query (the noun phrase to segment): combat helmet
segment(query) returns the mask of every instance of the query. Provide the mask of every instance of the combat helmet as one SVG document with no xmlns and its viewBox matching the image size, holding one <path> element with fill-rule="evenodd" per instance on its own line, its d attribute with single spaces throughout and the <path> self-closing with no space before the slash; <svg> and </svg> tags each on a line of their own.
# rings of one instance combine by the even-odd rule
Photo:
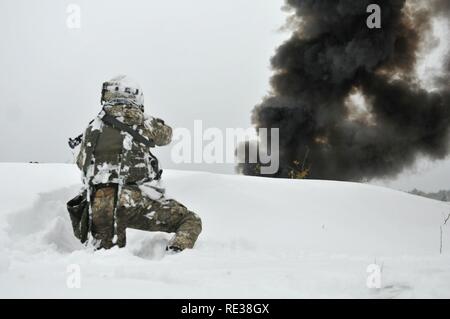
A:
<svg viewBox="0 0 450 319">
<path fill-rule="evenodd" d="M 127 76 L 125 75 L 120 75 L 115 77 L 110 80 L 103 83 L 101 97 L 101 104 L 111 102 L 118 99 L 125 99 L 134 103 L 143 108 L 144 100 L 144 96 L 142 90 L 139 85 Z"/>
</svg>

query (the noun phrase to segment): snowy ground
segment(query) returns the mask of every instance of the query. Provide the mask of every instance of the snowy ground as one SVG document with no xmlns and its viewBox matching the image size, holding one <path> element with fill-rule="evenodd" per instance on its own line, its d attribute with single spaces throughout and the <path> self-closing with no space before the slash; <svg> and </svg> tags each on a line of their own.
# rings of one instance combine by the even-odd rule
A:
<svg viewBox="0 0 450 319">
<path fill-rule="evenodd" d="M 164 255 L 162 250 L 170 234 L 128 231 L 128 248 L 94 252 L 79 245 L 73 236 L 65 204 L 79 189 L 79 173 L 74 165 L 54 164 L 4 164 L 0 166 L 1 185 L 0 230 L 0 297 L 33 297 L 82 298 L 101 297 L 150 298 L 306 298 L 314 297 L 333 298 L 414 298 L 425 297 L 450 298 L 450 225 L 443 227 L 443 254 L 440 256 L 440 226 L 450 210 L 448 204 L 414 196 L 384 188 L 360 184 L 318 181 L 299 181 L 218 175 L 197 172 L 165 171 L 164 178 L 169 193 L 203 217 L 204 230 L 195 249 L 176 255 Z M 380 289 L 369 289 L 366 284 L 368 265 L 375 263 L 382 268 Z M 81 288 L 67 288 L 68 265 L 79 265 L 81 272 Z"/>
</svg>

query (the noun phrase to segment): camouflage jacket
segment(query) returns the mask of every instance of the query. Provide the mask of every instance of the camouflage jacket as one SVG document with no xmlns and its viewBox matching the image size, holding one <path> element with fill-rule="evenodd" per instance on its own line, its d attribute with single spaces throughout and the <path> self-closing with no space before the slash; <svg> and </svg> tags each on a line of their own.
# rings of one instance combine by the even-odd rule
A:
<svg viewBox="0 0 450 319">
<path fill-rule="evenodd" d="M 100 184 L 115 183 L 123 185 L 128 184 L 138 184 L 150 181 L 156 176 L 157 172 L 155 172 L 151 162 L 155 160 L 151 155 L 149 147 L 134 140 L 130 134 L 105 125 L 101 119 L 104 111 L 113 116 L 118 120 L 128 125 L 143 136 L 153 141 L 157 147 L 170 144 L 172 136 L 172 129 L 159 119 L 146 116 L 138 106 L 122 102 L 118 103 L 105 104 L 102 112 L 88 126 L 83 136 L 83 141 L 77 159 L 77 165 L 82 170 L 85 184 L 93 185 Z"/>
</svg>

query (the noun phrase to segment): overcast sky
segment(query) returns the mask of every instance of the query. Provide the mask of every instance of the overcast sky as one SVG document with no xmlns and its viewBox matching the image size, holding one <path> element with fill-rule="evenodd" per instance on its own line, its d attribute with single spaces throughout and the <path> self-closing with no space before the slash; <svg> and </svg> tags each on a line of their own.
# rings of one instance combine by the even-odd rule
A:
<svg viewBox="0 0 450 319">
<path fill-rule="evenodd" d="M 0 33 L 1 37 L 0 68 L 0 162 L 70 162 L 74 158 L 67 145 L 67 137 L 79 135 L 100 109 L 99 99 L 102 82 L 118 74 L 127 74 L 140 83 L 145 95 L 146 113 L 163 118 L 170 126 L 192 128 L 194 120 L 201 119 L 205 127 L 249 127 L 251 110 L 269 90 L 268 82 L 270 75 L 269 61 L 275 49 L 290 34 L 280 31 L 287 14 L 282 11 L 283 1 L 239 0 L 170 0 L 124 1 L 108 0 L 70 1 L 52 0 L 1 0 L 0 5 Z M 450 189 L 450 161 L 434 163 L 423 162 L 413 171 L 408 171 L 395 181 L 390 181 L 389 186 L 404 189 L 417 187 L 427 190 Z M 224 173 L 233 173 L 232 167 L 224 165 L 176 165 L 170 161 L 170 146 L 157 151 L 166 168 L 199 169 Z M 68 29 L 66 8 L 72 2 L 81 7 L 81 29 Z"/>
</svg>

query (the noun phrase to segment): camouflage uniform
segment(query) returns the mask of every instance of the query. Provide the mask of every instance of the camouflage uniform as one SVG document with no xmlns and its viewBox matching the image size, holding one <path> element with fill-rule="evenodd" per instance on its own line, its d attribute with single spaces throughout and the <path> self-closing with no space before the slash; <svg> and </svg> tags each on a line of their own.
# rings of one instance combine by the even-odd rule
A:
<svg viewBox="0 0 450 319">
<path fill-rule="evenodd" d="M 110 249 L 115 243 L 120 247 L 124 247 L 126 243 L 126 228 L 131 228 L 148 231 L 158 231 L 176 233 L 169 243 L 169 247 L 178 250 L 193 247 L 201 231 L 202 227 L 200 218 L 177 201 L 164 197 L 164 191 L 155 178 L 157 174 L 154 163 L 155 159 L 147 146 L 134 140 L 130 134 L 123 132 L 104 124 L 101 119 L 102 112 L 86 129 L 77 162 L 78 167 L 82 170 L 85 184 L 90 193 L 91 211 L 91 231 L 100 248 Z M 128 125 L 145 137 L 154 141 L 156 146 L 166 145 L 171 142 L 172 130 L 162 120 L 145 116 L 141 108 L 124 100 L 118 99 L 104 105 L 103 111 Z"/>
</svg>

